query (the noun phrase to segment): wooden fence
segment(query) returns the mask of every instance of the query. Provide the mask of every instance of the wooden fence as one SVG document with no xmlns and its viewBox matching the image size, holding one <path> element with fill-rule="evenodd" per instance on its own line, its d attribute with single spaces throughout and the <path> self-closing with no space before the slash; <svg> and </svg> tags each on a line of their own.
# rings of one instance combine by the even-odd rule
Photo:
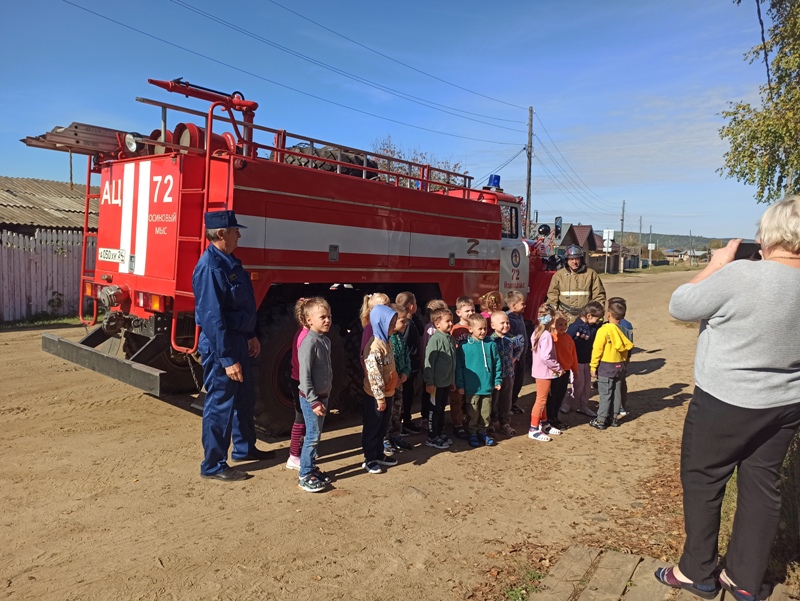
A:
<svg viewBox="0 0 800 601">
<path fill-rule="evenodd" d="M 0 321 L 12 321 L 28 319 L 37 315 L 46 314 L 66 316 L 78 314 L 83 236 L 81 231 L 38 230 L 33 237 L 0 230 Z M 88 268 L 93 270 L 95 259 L 95 238 L 90 238 L 90 246 L 87 259 Z"/>
</svg>

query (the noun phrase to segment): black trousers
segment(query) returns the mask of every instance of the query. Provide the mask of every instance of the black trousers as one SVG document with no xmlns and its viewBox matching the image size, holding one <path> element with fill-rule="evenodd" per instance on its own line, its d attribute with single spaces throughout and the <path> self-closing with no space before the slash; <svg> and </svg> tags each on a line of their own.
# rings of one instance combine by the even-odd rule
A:
<svg viewBox="0 0 800 601">
<path fill-rule="evenodd" d="M 412 371 L 402 389 L 402 420 L 405 425 L 412 421 L 412 408 L 418 375 L 419 371 Z M 423 418 L 426 416 L 423 412 Z"/>
<path fill-rule="evenodd" d="M 512 405 L 517 405 L 523 383 L 525 370 L 524 365 L 525 355 L 523 352 L 523 356 L 516 362 L 514 373 L 514 384 L 513 384 L 511 400 L 512 400 Z"/>
<path fill-rule="evenodd" d="M 386 397 L 386 409 L 383 411 L 378 411 L 377 406 L 377 402 L 372 396 L 367 396 L 362 403 L 363 422 L 362 435 L 362 447 L 366 463 L 382 459 L 384 455 L 384 448 L 383 443 L 388 427 L 392 409 L 393 397 Z"/>
<path fill-rule="evenodd" d="M 434 399 L 435 402 L 431 410 L 429 438 L 434 438 L 443 434 L 444 428 L 444 419 L 445 409 L 448 405 L 450 387 L 437 387 Z"/>
<path fill-rule="evenodd" d="M 721 506 L 727 483 L 737 467 L 737 507 L 725 562 L 727 574 L 738 586 L 755 595 L 759 596 L 769 556 L 779 525 L 781 505 L 780 470 L 789 446 L 800 423 L 800 402 L 783 407 L 766 409 L 747 409 L 728 404 L 696 387 L 685 421 L 681 451 L 681 479 L 684 492 L 684 509 L 686 540 L 679 566 L 682 573 L 694 582 L 711 585 L 714 581 L 717 561 Z"/>
<path fill-rule="evenodd" d="M 570 372 L 566 372 L 561 376 L 551 380 L 551 386 L 546 403 L 546 409 L 549 422 L 559 422 L 559 410 L 565 397 L 568 387 L 570 379 Z"/>
</svg>

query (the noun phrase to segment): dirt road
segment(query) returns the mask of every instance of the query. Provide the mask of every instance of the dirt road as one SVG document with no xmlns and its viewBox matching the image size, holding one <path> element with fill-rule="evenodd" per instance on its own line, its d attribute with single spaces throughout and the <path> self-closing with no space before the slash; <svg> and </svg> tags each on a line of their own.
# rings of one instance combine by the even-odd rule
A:
<svg viewBox="0 0 800 601">
<path fill-rule="evenodd" d="M 40 330 L 0 332 L 0 414 L 2 418 L 0 484 L 0 597 L 11 599 L 174 599 L 179 600 L 324 599 L 437 601 L 468 598 L 479 586 L 515 561 L 502 553 L 517 545 L 539 544 L 554 549 L 607 532 L 634 540 L 651 534 L 608 516 L 641 508 L 641 480 L 676 470 L 673 453 L 663 453 L 678 444 L 685 405 L 690 396 L 696 331 L 672 320 L 667 313 L 669 295 L 692 275 L 681 272 L 608 279 L 609 293 L 627 298 L 637 346 L 629 380 L 631 417 L 619 428 L 599 432 L 587 426 L 585 416 L 570 414 L 566 419 L 575 426 L 550 444 L 527 439 L 527 416 L 514 416 L 518 436 L 491 448 L 471 449 L 461 441 L 443 453 L 421 445 L 422 436 L 411 439 L 416 448 L 399 456 L 401 464 L 382 475 L 365 475 L 359 450 L 360 430 L 352 416 L 332 416 L 323 435 L 321 467 L 336 476 L 332 491 L 312 496 L 296 488 L 296 473 L 283 469 L 289 447 L 285 439 L 260 446 L 277 449 L 277 460 L 247 464 L 255 477 L 244 483 L 229 484 L 199 479 L 201 418 L 181 401 L 170 404 L 40 351 Z M 57 331 L 73 340 L 83 335 L 82 327 Z M 533 386 L 525 386 L 524 408 L 531 407 Z M 658 526 L 660 515 L 645 516 Z"/>
</svg>

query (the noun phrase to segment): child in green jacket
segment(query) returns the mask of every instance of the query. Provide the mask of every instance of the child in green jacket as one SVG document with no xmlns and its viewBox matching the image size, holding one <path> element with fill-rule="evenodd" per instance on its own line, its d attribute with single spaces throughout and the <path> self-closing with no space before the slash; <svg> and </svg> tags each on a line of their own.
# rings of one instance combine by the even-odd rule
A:
<svg viewBox="0 0 800 601">
<path fill-rule="evenodd" d="M 450 334 L 453 320 L 452 312 L 448 309 L 436 309 L 431 314 L 431 320 L 435 329 L 426 346 L 423 378 L 426 389 L 430 396 L 433 404 L 430 430 L 425 445 L 440 449 L 446 449 L 452 444 L 451 440 L 444 436 L 444 411 L 449 399 L 449 392 L 455 390 L 456 349 L 454 340 Z"/>
</svg>

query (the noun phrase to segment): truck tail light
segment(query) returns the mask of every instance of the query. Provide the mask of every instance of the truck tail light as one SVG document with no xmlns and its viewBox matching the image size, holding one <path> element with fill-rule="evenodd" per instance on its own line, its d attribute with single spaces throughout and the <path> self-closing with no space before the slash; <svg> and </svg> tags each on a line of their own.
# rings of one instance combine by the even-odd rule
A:
<svg viewBox="0 0 800 601">
<path fill-rule="evenodd" d="M 153 294 L 145 292 L 137 292 L 134 296 L 136 306 L 140 307 L 148 311 L 159 312 L 166 312 L 171 310 L 172 306 L 172 298 L 162 295 Z"/>
<path fill-rule="evenodd" d="M 85 281 L 83 288 L 83 296 L 95 299 L 100 299 L 100 292 L 104 285 L 102 284 L 97 284 L 89 281 Z"/>
</svg>

